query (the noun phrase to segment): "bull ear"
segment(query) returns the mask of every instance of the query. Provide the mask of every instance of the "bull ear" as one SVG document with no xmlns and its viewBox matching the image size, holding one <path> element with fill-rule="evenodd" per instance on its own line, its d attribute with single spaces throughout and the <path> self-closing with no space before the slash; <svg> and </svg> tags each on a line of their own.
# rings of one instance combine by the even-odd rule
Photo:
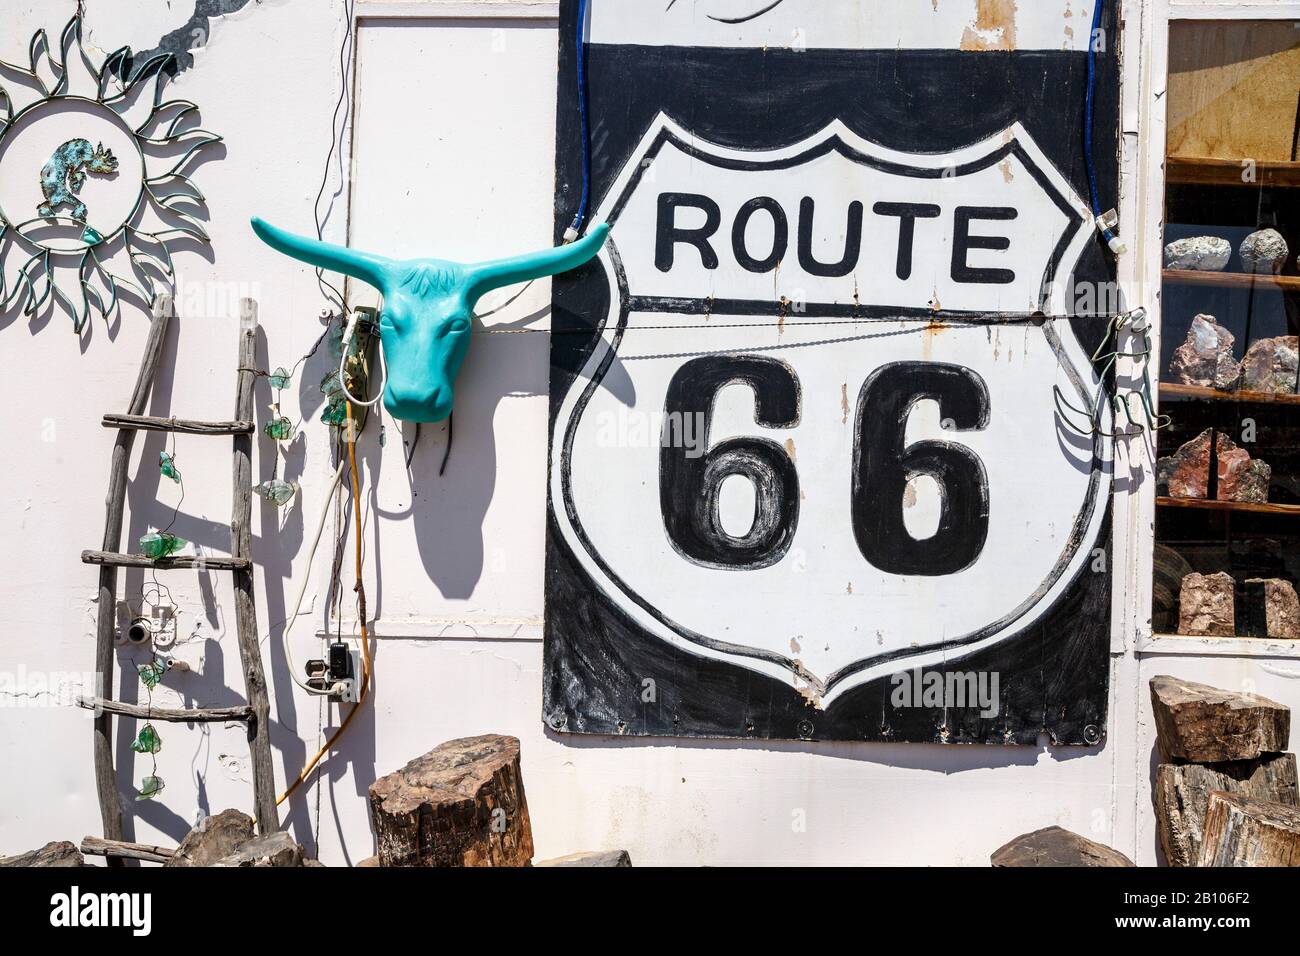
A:
<svg viewBox="0 0 1300 956">
<path fill-rule="evenodd" d="M 386 258 L 290 233 L 255 217 L 250 221 L 256 235 L 278 252 L 322 269 L 344 274 L 368 283 L 386 294 L 395 269 L 393 261 Z"/>
<path fill-rule="evenodd" d="M 578 267 L 586 263 L 599 252 L 609 231 L 608 224 L 602 223 L 591 230 L 589 234 L 575 242 L 534 253 L 466 266 L 468 277 L 467 291 L 471 304 L 490 290 L 541 277 L 555 275 Z"/>
</svg>

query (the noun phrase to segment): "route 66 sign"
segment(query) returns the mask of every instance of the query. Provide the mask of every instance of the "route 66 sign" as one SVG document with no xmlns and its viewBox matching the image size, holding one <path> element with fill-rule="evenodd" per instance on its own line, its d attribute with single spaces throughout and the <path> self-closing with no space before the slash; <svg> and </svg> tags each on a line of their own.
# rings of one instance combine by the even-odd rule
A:
<svg viewBox="0 0 1300 956">
<path fill-rule="evenodd" d="M 1053 394 L 1080 408 L 1106 408 L 1106 388 L 1090 363 L 1098 321 L 1070 317 L 1077 283 L 1104 278 L 1091 219 L 1069 151 L 1077 147 L 1079 53 L 1042 54 L 1014 66 L 985 52 L 815 49 L 776 51 L 758 16 L 751 33 L 698 48 L 621 44 L 613 21 L 592 20 L 589 77 L 597 126 L 593 222 L 609 223 L 610 237 L 596 264 L 555 286 L 545 716 L 552 729 L 584 732 L 859 739 L 1029 741 L 1045 730 L 1064 742 L 1097 743 L 1104 723 L 1110 475 L 1107 442 L 1066 429 Z M 870 75 L 888 68 L 914 81 L 926 102 L 909 116 L 887 97 L 844 96 L 837 78 L 846 68 Z M 953 112 L 954 83 L 969 73 L 1003 73 L 1001 96 L 976 117 Z M 568 66 L 561 56 L 559 219 L 566 213 Z M 1060 90 L 1055 126 L 1024 109 L 1048 79 Z M 740 118 L 699 109 L 702 97 L 765 109 Z M 599 96 L 616 74 L 646 78 Z M 783 84 L 824 91 L 814 107 Z M 943 147 L 928 126 L 956 125 Z"/>
</svg>

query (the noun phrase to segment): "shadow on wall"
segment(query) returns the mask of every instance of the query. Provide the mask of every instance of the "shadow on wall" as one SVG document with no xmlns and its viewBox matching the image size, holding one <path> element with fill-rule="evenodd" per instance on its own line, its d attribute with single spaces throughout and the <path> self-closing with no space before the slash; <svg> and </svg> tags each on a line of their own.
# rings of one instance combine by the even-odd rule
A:
<svg viewBox="0 0 1300 956">
<path fill-rule="evenodd" d="M 820 741 L 756 739 L 627 737 L 557 732 L 547 727 L 544 732 L 549 740 L 574 749 L 641 748 L 670 747 L 677 751 L 694 749 L 764 751 L 787 754 L 807 753 L 821 757 L 871 763 L 893 768 L 950 774 L 972 771 L 1036 765 L 1045 758 L 1051 763 L 1101 755 L 1105 744 L 1090 747 L 1076 746 L 1049 746 L 1047 735 L 1041 735 L 1035 747 L 974 744 L 889 743 L 874 741 Z"/>
</svg>

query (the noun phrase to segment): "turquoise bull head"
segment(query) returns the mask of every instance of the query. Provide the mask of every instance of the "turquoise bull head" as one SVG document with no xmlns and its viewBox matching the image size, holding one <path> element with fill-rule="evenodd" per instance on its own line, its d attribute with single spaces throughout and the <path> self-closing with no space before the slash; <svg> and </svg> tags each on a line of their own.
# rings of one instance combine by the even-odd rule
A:
<svg viewBox="0 0 1300 956">
<path fill-rule="evenodd" d="M 275 250 L 321 269 L 342 273 L 368 283 L 380 291 L 384 299 L 379 326 L 387 374 L 383 398 L 384 406 L 395 418 L 416 422 L 438 422 L 452 412 L 455 380 L 470 344 L 473 308 L 481 296 L 494 289 L 537 278 L 556 275 L 585 264 L 599 252 L 609 228 L 604 224 L 597 225 L 587 236 L 566 245 L 516 257 L 472 264 L 435 259 L 395 260 L 291 234 L 254 217 L 251 225 L 258 236 Z"/>
</svg>

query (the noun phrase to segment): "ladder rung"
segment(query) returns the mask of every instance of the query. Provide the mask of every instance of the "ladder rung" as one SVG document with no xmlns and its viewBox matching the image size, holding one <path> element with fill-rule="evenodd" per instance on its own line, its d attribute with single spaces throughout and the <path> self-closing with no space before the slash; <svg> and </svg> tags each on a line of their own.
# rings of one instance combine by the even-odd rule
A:
<svg viewBox="0 0 1300 956">
<path fill-rule="evenodd" d="M 102 424 L 106 428 L 171 432 L 201 435 L 216 435 L 253 434 L 256 430 L 255 422 L 248 421 L 204 421 L 137 415 L 111 413 L 103 415 Z"/>
<path fill-rule="evenodd" d="M 83 854 L 123 859 L 136 859 L 148 862 L 165 863 L 174 855 L 175 851 L 164 847 L 123 841 L 109 840 L 88 836 L 80 843 L 80 849 Z"/>
<path fill-rule="evenodd" d="M 204 556 L 173 556 L 165 558 L 153 559 L 141 554 L 125 554 L 103 551 L 87 550 L 82 552 L 81 560 L 87 564 L 158 569 L 183 569 L 204 567 L 209 570 L 240 571 L 250 570 L 253 564 L 249 559 L 226 557 Z"/>
<path fill-rule="evenodd" d="M 97 710 L 123 717 L 170 722 L 213 722 L 246 721 L 253 719 L 253 709 L 247 705 L 219 708 L 166 708 L 127 703 L 98 697 L 81 697 L 76 698 L 76 705 L 84 709 Z"/>
</svg>

